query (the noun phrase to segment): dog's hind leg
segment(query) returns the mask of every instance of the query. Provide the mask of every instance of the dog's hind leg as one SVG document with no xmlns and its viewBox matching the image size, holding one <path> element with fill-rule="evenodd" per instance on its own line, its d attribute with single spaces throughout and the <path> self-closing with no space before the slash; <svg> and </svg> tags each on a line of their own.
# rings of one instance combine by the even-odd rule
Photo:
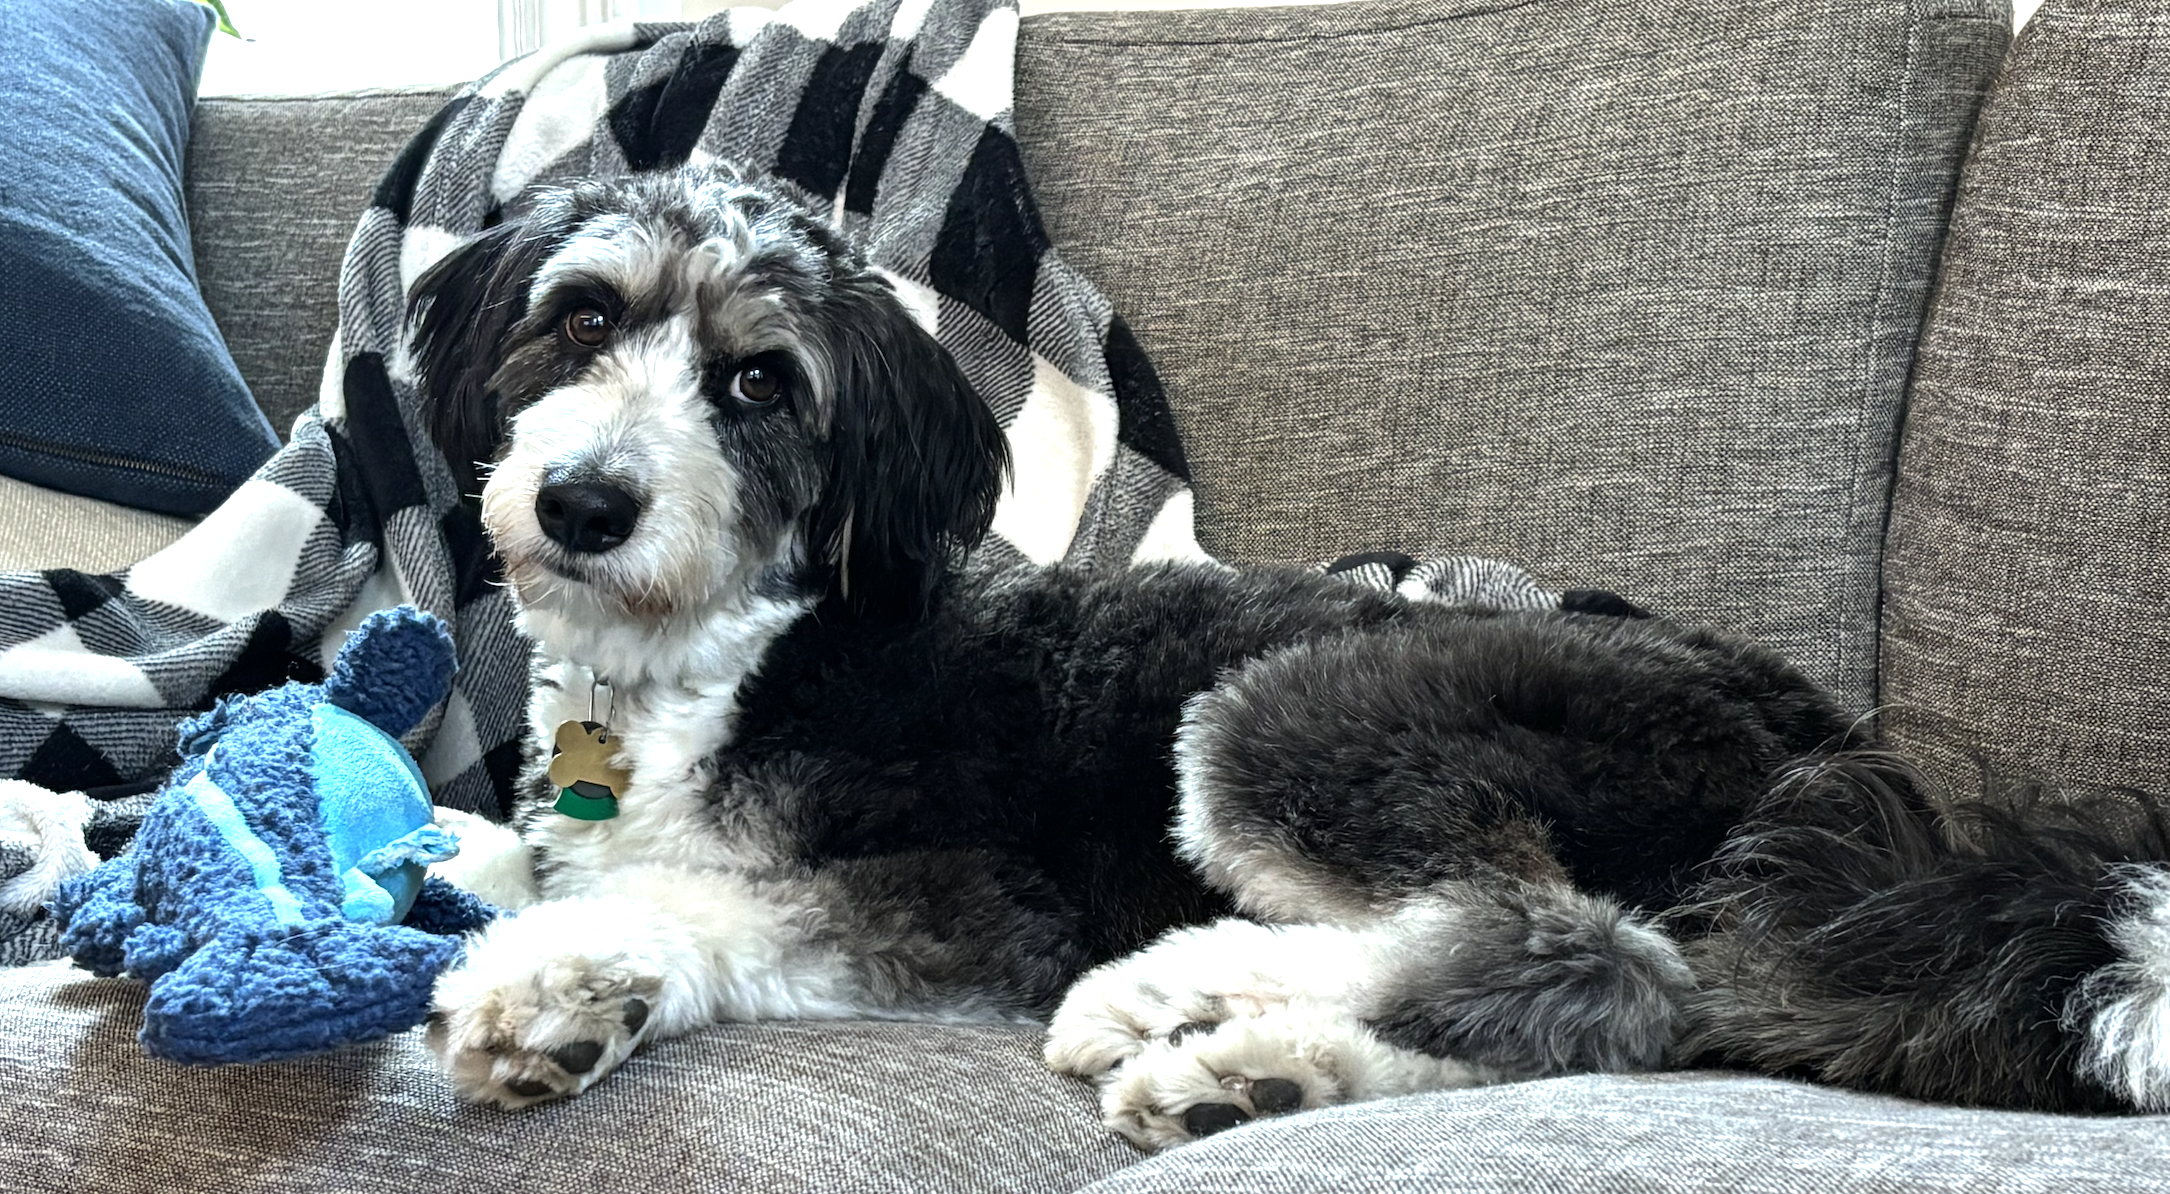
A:
<svg viewBox="0 0 2170 1194">
<path fill-rule="evenodd" d="M 1144 950 L 1094 970 L 1074 986 L 1051 1021 L 1045 1057 L 1052 1068 L 1100 1082 L 1107 1125 L 1143 1147 L 1161 1148 L 1260 1116 L 1402 1094 L 1556 1073 L 1647 1068 L 1660 1063 L 1693 980 L 1670 939 L 1603 900 L 1559 888 L 1493 889 L 1464 885 L 1418 896 L 1363 923 L 1268 925 L 1236 918 L 1172 932 Z"/>
<path fill-rule="evenodd" d="M 1191 703 L 1178 739 L 1179 849 L 1207 881 L 1259 919 L 1365 928 L 1406 921 L 1396 965 L 1368 973 L 1359 1012 L 1386 1041 L 1524 1076 L 1661 1065 L 1694 981 L 1677 947 L 1642 914 L 1666 909 L 1784 763 L 1845 729 L 1828 698 L 1752 644 L 1655 623 L 1567 617 L 1456 619 L 1295 647 L 1255 661 Z"/>
</svg>

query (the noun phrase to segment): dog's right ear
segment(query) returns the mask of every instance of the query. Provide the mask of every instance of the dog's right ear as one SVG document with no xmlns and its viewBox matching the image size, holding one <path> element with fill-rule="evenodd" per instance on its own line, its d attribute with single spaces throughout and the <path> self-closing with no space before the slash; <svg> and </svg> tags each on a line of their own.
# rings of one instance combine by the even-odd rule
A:
<svg viewBox="0 0 2170 1194">
<path fill-rule="evenodd" d="M 430 267 L 416 281 L 409 296 L 410 343 L 430 434 L 448 463 L 463 496 L 479 493 L 478 463 L 493 458 L 504 431 L 491 381 L 501 365 L 510 332 L 526 313 L 528 291 L 533 277 L 562 238 L 524 222 L 510 222 L 488 229 Z"/>
</svg>

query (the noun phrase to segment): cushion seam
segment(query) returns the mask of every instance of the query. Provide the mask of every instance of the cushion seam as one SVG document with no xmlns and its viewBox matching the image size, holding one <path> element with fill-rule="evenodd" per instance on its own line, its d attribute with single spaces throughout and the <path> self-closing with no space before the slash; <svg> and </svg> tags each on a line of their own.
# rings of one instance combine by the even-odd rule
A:
<svg viewBox="0 0 2170 1194">
<path fill-rule="evenodd" d="M 1170 47 L 1317 42 L 1340 40 L 1346 38 L 1397 33 L 1476 18 L 1498 15 L 1547 3 L 1549 0 L 1505 0 L 1500 3 L 1477 6 L 1450 13 L 1390 24 L 1378 24 L 1343 30 L 1278 33 L 1248 36 L 1238 35 L 1190 38 L 1169 38 L 1048 34 L 1035 36 L 1035 41 L 1057 44 L 1153 47 Z M 1082 14 L 1047 14 L 1048 19 Z M 1189 12 L 1213 10 L 1179 10 Z"/>
</svg>

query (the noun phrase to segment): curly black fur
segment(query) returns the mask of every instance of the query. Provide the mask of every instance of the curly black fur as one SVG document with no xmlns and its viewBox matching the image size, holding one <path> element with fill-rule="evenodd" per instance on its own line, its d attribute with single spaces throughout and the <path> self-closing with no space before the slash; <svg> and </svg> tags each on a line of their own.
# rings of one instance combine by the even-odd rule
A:
<svg viewBox="0 0 2170 1194">
<path fill-rule="evenodd" d="M 1391 981 L 1384 1010 L 1371 1022 L 1382 1039 L 1404 1047 L 1488 1064 L 1508 1073 L 1531 1075 L 1654 1068 L 1666 1056 L 1694 979 L 1670 941 L 1609 901 L 1560 888 L 1486 887 L 1468 892 L 1435 939 L 1411 941 L 1424 953 Z"/>
<path fill-rule="evenodd" d="M 2170 859 L 2170 836 L 2160 809 L 2144 798 L 2121 793 L 2056 804 L 2036 788 L 2015 788 L 1978 802 L 1940 810 L 1918 771 L 1892 753 L 1863 751 L 1815 760 L 1789 775 L 1719 851 L 1708 880 L 1675 920 L 1703 932 L 1688 950 L 1701 982 L 1676 1059 L 1684 1063 L 1735 1065 L 1865 1089 L 1970 1105 L 2100 1111 L 2130 1106 L 2130 1100 L 2091 1074 L 2080 997 L 2089 979 L 2120 960 L 2107 926 L 2131 911 L 2132 889 L 2119 878 L 2124 865 Z"/>
</svg>

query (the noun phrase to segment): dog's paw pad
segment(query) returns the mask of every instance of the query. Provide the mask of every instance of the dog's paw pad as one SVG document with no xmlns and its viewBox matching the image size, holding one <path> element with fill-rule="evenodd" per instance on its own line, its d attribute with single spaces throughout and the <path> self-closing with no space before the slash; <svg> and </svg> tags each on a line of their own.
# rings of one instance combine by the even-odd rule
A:
<svg viewBox="0 0 2170 1194">
<path fill-rule="evenodd" d="M 1301 1085 L 1288 1079 L 1269 1077 L 1251 1082 L 1249 1092 L 1250 1102 L 1259 1115 L 1279 1115 L 1302 1109 L 1305 1093 Z"/>
<path fill-rule="evenodd" d="M 1247 1123 L 1252 1117 L 1239 1107 L 1229 1103 L 1200 1103 L 1189 1108 L 1182 1114 L 1182 1123 L 1186 1132 L 1194 1138 L 1202 1138 Z"/>
<path fill-rule="evenodd" d="M 1286 1008 L 1255 1018 L 1239 1018 L 1157 1041 L 1104 1080 L 1102 1104 L 1106 1124 L 1142 1148 L 1163 1149 L 1227 1130 L 1255 1120 L 1336 1104 L 1349 1097 L 1350 1043 L 1370 1039 L 1360 1023 L 1331 1010 Z"/>
<path fill-rule="evenodd" d="M 441 977 L 425 1037 L 462 1099 L 513 1109 L 580 1093 L 621 1064 L 637 1046 L 662 982 L 617 958 L 600 959 L 578 954 L 536 959 L 488 949 L 486 943 L 471 953 L 465 965 Z"/>
<path fill-rule="evenodd" d="M 605 1045 L 598 1041 L 579 1041 L 552 1051 L 549 1055 L 552 1061 L 569 1074 L 578 1075 L 585 1074 L 594 1068 L 605 1051 Z"/>
</svg>

